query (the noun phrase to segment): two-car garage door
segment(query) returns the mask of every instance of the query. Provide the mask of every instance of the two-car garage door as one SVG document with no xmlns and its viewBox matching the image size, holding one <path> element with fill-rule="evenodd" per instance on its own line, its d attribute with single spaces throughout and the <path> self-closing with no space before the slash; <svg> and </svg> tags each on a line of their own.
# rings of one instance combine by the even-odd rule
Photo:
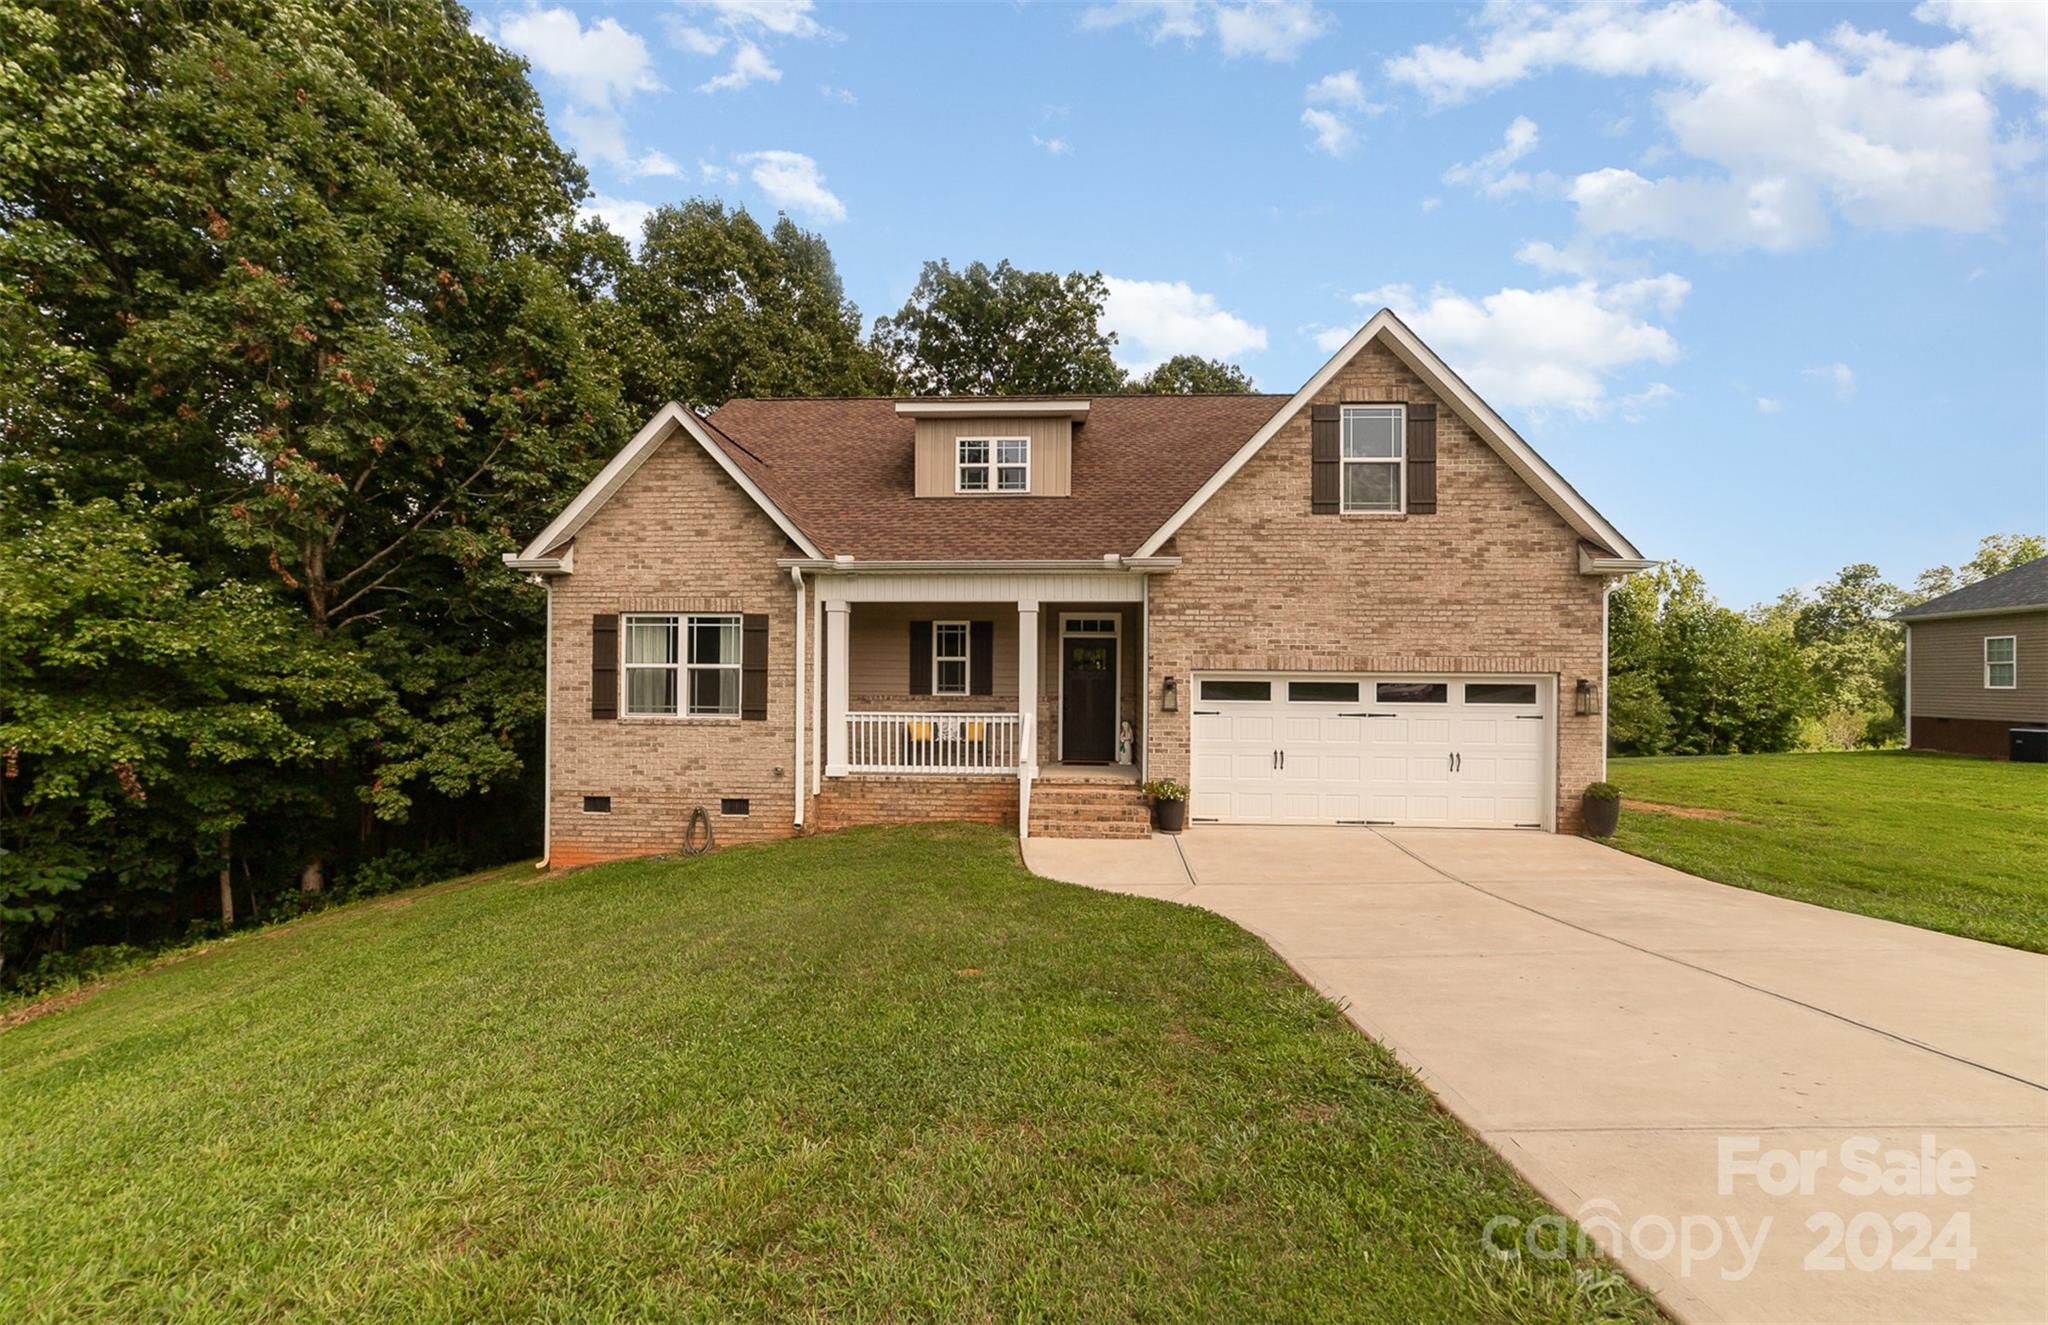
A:
<svg viewBox="0 0 2048 1325">
<path fill-rule="evenodd" d="M 1344 677 L 1310 674 L 1291 676 L 1203 676 L 1195 678 L 1190 815 L 1197 821 L 1300 824 L 1363 823 L 1406 825 L 1540 828 L 1550 801 L 1554 683 L 1550 677 L 1470 677 L 1456 676 Z"/>
</svg>

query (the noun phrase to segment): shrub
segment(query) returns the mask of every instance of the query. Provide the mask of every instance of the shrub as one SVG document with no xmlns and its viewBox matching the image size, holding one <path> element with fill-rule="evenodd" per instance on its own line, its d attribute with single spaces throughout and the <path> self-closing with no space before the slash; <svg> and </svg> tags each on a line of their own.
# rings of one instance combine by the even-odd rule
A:
<svg viewBox="0 0 2048 1325">
<path fill-rule="evenodd" d="M 1147 797 L 1155 801 L 1183 801 L 1187 799 L 1188 790 L 1185 784 L 1172 779 L 1155 779 L 1145 783 L 1142 788 Z"/>
<path fill-rule="evenodd" d="M 1604 801 L 1615 801 L 1621 798 L 1621 790 L 1614 784 L 1601 780 L 1588 786 L 1583 794 L 1586 799 Z"/>
</svg>

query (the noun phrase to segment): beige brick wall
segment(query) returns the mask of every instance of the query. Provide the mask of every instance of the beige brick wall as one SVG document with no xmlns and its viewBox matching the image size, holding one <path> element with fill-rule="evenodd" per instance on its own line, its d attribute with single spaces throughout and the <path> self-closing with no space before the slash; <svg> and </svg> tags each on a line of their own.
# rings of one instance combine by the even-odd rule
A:
<svg viewBox="0 0 2048 1325">
<path fill-rule="evenodd" d="M 668 851 L 680 846 L 691 807 L 705 806 L 722 844 L 793 834 L 794 686 L 794 588 L 775 558 L 794 554 L 783 533 L 690 438 L 678 431 L 663 445 L 576 536 L 573 573 L 552 580 L 552 683 L 549 708 L 551 770 L 549 859 L 556 866 Z M 591 717 L 591 617 L 640 611 L 764 613 L 769 627 L 767 718 L 763 720 Z M 751 811 L 745 818 L 720 816 L 720 800 L 747 797 Z M 583 813 L 585 795 L 610 796 L 610 814 Z"/>
<path fill-rule="evenodd" d="M 1190 672 L 1226 669 L 1539 673 L 1558 676 L 1562 709 L 1557 724 L 1560 830 L 1578 830 L 1580 794 L 1601 773 L 1603 732 L 1600 716 L 1574 716 L 1570 696 L 1577 678 L 1602 678 L 1602 580 L 1577 573 L 1578 535 L 1397 358 L 1371 345 L 1334 379 L 1315 402 L 1390 401 L 1438 403 L 1438 514 L 1426 516 L 1334 516 L 1310 514 L 1310 412 L 1304 408 L 1180 530 L 1167 550 L 1184 558 L 1181 568 L 1152 582 L 1148 696 L 1149 775 L 1186 779 L 1189 767 Z M 1170 673 L 1182 681 L 1180 712 L 1158 713 L 1159 680 Z"/>
</svg>

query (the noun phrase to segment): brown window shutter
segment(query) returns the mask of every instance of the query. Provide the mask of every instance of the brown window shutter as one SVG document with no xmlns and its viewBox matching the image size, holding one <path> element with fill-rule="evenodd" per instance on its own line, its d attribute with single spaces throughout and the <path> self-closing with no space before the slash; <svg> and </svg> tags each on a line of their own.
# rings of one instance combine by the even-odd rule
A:
<svg viewBox="0 0 2048 1325">
<path fill-rule="evenodd" d="M 618 716 L 619 688 L 619 617 L 615 614 L 597 614 L 591 618 L 591 716 L 595 719 L 614 719 Z"/>
<path fill-rule="evenodd" d="M 1437 509 L 1436 405 L 1415 403 L 1406 407 L 1405 443 L 1407 458 L 1407 513 L 1417 515 L 1434 515 Z"/>
<path fill-rule="evenodd" d="M 742 619 L 741 685 L 740 704 L 742 720 L 766 720 L 767 714 L 769 637 L 768 618 L 765 614 L 745 614 Z"/>
<path fill-rule="evenodd" d="M 913 620 L 909 624 L 909 693 L 913 695 L 930 695 L 933 691 L 933 624 L 930 620 L 920 621 Z"/>
<path fill-rule="evenodd" d="M 1337 514 L 1341 508 L 1340 490 L 1341 476 L 1341 408 L 1334 405 L 1316 405 L 1311 407 L 1311 511 L 1316 514 Z"/>
<path fill-rule="evenodd" d="M 994 623 L 990 621 L 972 621 L 970 625 L 970 694 L 978 696 L 993 695 L 994 671 Z"/>
</svg>

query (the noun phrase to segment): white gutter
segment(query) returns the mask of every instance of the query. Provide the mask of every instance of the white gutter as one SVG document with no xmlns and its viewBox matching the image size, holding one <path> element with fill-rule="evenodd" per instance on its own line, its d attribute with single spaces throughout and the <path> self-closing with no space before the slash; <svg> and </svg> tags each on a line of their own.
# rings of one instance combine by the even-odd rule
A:
<svg viewBox="0 0 2048 1325">
<path fill-rule="evenodd" d="M 794 758 L 792 768 L 794 795 L 794 826 L 800 831 L 804 824 L 805 798 L 805 686 L 806 592 L 802 569 L 791 566 L 790 575 L 795 589 L 794 744 Z"/>
<path fill-rule="evenodd" d="M 1581 574 L 1594 575 L 1629 575 L 1652 570 L 1663 563 L 1655 559 L 1620 557 L 1600 557 L 1594 555 L 1582 544 L 1579 549 L 1579 570 Z"/>
<path fill-rule="evenodd" d="M 1895 613 L 1891 619 L 1907 626 L 1929 621 L 2001 616 L 2048 612 L 2048 602 L 2003 607 L 1927 613 Z"/>
<path fill-rule="evenodd" d="M 572 545 L 561 557 L 525 557 L 518 554 L 508 553 L 500 555 L 503 563 L 513 570 L 544 576 L 573 573 L 574 549 Z"/>
</svg>

